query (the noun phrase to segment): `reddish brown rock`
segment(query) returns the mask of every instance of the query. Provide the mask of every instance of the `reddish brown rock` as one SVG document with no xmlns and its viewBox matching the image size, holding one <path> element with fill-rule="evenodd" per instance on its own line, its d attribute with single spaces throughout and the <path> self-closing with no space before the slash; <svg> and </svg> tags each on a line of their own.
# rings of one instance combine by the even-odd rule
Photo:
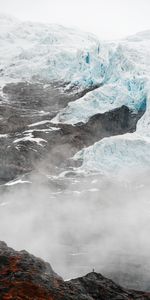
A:
<svg viewBox="0 0 150 300">
<path fill-rule="evenodd" d="M 71 300 L 125 300 L 140 299 L 138 300 L 150 299 L 150 293 L 139 292 L 135 291 L 129 291 L 120 287 L 110 280 L 105 278 L 100 274 L 94 272 L 90 273 L 83 277 L 71 280 L 66 282 L 53 271 L 50 265 L 42 260 L 31 255 L 25 251 L 15 251 L 7 246 L 4 242 L 0 242 L 0 300 Z"/>
</svg>

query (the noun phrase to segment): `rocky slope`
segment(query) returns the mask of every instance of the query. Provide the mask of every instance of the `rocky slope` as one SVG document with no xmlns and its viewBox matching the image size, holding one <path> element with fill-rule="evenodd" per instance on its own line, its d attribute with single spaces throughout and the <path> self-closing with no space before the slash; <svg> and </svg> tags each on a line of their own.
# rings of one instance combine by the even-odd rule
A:
<svg viewBox="0 0 150 300">
<path fill-rule="evenodd" d="M 0 299 L 4 300 L 8 299 L 17 300 L 56 300 L 113 300 L 122 299 L 126 300 L 139 299 L 139 300 L 150 299 L 150 293 L 127 290 L 117 285 L 112 281 L 95 272 L 90 273 L 83 277 L 67 281 L 65 281 L 54 272 L 49 264 L 25 251 L 16 251 L 8 247 L 4 242 L 0 242 Z"/>
<path fill-rule="evenodd" d="M 64 91 L 64 86 L 60 83 L 53 83 L 45 85 L 41 83 L 30 83 L 22 82 L 14 84 L 8 84 L 3 87 L 3 93 L 0 104 L 0 138 L 1 142 L 0 155 L 0 182 L 4 183 L 15 178 L 17 176 L 30 172 L 36 168 L 36 163 L 41 161 L 47 158 L 47 162 L 51 167 L 49 171 L 54 174 L 58 166 L 64 169 L 69 166 L 68 161 L 73 155 L 84 147 L 91 145 L 105 137 L 131 132 L 135 131 L 137 122 L 145 111 L 142 109 L 135 113 L 126 106 L 122 106 L 104 113 L 95 114 L 85 123 L 80 122 L 75 125 L 59 123 L 59 125 L 51 123 L 51 120 L 61 108 L 65 106 L 70 102 L 88 93 L 92 89 L 97 89 L 97 86 L 81 90 L 76 87 L 68 91 Z"/>
<path fill-rule="evenodd" d="M 4 183 L 15 178 L 16 176 L 31 172 L 36 167 L 37 161 L 41 162 L 43 158 L 48 158 L 47 164 L 51 165 L 50 172 L 55 171 L 58 167 L 65 169 L 69 159 L 84 147 L 83 155 L 77 154 L 76 161 L 79 157 L 79 166 L 82 162 L 82 170 L 91 171 L 97 166 L 96 171 L 107 174 L 107 165 L 111 163 L 110 151 L 118 170 L 131 167 L 130 163 L 125 163 L 126 159 L 122 154 L 122 135 L 130 132 L 132 141 L 128 143 L 128 136 L 124 135 L 124 147 L 130 155 L 130 162 L 141 167 L 149 147 L 148 129 L 149 109 L 149 52 L 148 52 L 150 40 L 148 32 L 134 36 L 119 42 L 100 42 L 93 34 L 86 33 L 56 25 L 23 22 L 7 16 L 0 15 L 0 138 L 1 142 L 0 157 L 0 182 Z M 93 158 L 92 153 L 96 150 L 97 155 Z M 135 146 L 136 156 L 131 151 Z M 146 161 L 146 165 L 149 165 L 149 156 Z M 89 161 L 89 166 L 86 165 L 85 160 Z M 118 158 L 122 155 L 121 164 Z M 103 148 L 105 143 L 105 150 L 102 156 Z M 141 152 L 145 154 L 141 160 Z M 101 139 L 108 137 L 101 143 Z M 118 135 L 117 139 L 111 137 Z M 115 153 L 116 146 L 119 150 Z"/>
</svg>

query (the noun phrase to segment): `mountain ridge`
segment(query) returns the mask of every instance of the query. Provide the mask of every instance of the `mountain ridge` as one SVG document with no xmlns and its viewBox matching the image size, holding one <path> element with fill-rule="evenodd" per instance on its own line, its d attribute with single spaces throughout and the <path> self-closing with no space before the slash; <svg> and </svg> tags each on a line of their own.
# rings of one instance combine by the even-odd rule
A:
<svg viewBox="0 0 150 300">
<path fill-rule="evenodd" d="M 140 299 L 138 300 L 150 299 L 150 293 L 146 292 L 134 291 L 125 289 L 116 284 L 112 281 L 93 271 L 83 277 L 67 281 L 65 281 L 55 273 L 49 264 L 25 251 L 16 251 L 8 247 L 4 242 L 0 242 L 0 299 L 3 300 L 9 299 L 16 300 L 22 299 L 35 300 L 81 300 L 85 299 L 90 300 L 112 300 L 121 299 L 127 300 Z"/>
</svg>

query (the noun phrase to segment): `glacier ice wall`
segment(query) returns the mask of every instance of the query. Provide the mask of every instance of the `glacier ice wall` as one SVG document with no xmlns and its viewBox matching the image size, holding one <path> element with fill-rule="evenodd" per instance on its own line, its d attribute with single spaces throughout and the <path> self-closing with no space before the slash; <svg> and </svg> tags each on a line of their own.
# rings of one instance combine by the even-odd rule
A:
<svg viewBox="0 0 150 300">
<path fill-rule="evenodd" d="M 146 32 L 146 39 L 145 37 L 145 33 L 141 33 L 124 41 L 119 45 L 111 56 L 108 67 L 105 73 L 104 81 L 104 85 L 97 90 L 90 93 L 82 98 L 68 105 L 68 107 L 61 112 L 54 121 L 62 120 L 67 123 L 75 123 L 81 121 L 86 122 L 89 117 L 94 114 L 100 112 L 102 113 L 123 104 L 127 106 L 135 112 L 139 110 L 146 110 L 142 118 L 138 121 L 136 131 L 135 133 L 106 138 L 89 147 L 84 149 L 75 155 L 74 159 L 80 159 L 82 162 L 80 169 L 89 172 L 99 172 L 103 174 L 111 174 L 116 176 L 122 172 L 125 174 L 131 172 L 140 172 L 141 170 L 150 169 L 150 55 L 149 51 L 150 47 L 150 32 Z"/>
<path fill-rule="evenodd" d="M 84 149 L 75 156 L 82 159 L 83 163 L 81 169 L 94 170 L 105 173 L 113 171 L 118 172 L 123 168 L 130 168 L 134 166 L 150 166 L 149 146 L 150 132 L 150 54 L 150 31 L 143 32 L 130 37 L 124 40 L 111 42 L 100 42 L 94 35 L 73 29 L 68 29 L 62 26 L 27 22 L 23 22 L 7 16 L 0 15 L 0 84 L 1 86 L 7 82 L 26 80 L 43 80 L 47 82 L 54 80 L 66 82 L 70 85 L 76 85 L 84 87 L 99 86 L 98 88 L 88 93 L 80 99 L 69 103 L 67 107 L 61 111 L 52 121 L 56 123 L 62 122 L 69 124 L 75 124 L 79 122 L 86 122 L 94 114 L 106 112 L 123 105 L 127 106 L 135 113 L 141 110 L 146 111 L 142 118 L 138 121 L 136 132 L 132 134 L 128 135 L 107 138 L 89 147 Z"/>
<path fill-rule="evenodd" d="M 101 82 L 103 77 L 103 70 L 102 63 L 104 59 L 101 56 L 101 45 L 95 36 L 91 34 L 82 32 L 74 29 L 68 29 L 62 26 L 27 22 L 20 22 L 12 18 L 0 15 L 0 81 L 24 80 L 39 79 L 50 81 L 51 80 L 70 82 L 86 86 Z"/>
<path fill-rule="evenodd" d="M 103 80 L 99 88 L 90 92 L 83 97 L 73 102 L 69 103 L 67 107 L 58 114 L 53 121 L 56 123 L 63 122 L 69 124 L 74 124 L 78 122 L 85 122 L 93 115 L 97 113 L 103 113 L 112 109 L 125 105 L 129 107 L 132 110 L 136 112 L 141 109 L 145 110 L 149 91 L 150 58 L 147 47 L 150 46 L 150 40 L 145 44 L 142 43 L 143 47 L 136 43 L 132 43 L 127 41 L 122 41 L 119 45 L 111 44 L 103 49 L 105 53 L 105 63 L 103 63 Z"/>
<path fill-rule="evenodd" d="M 75 160 L 82 159 L 82 165 L 80 168 L 81 171 L 92 172 L 99 172 L 102 174 L 115 176 L 121 174 L 122 170 L 127 173 L 130 170 L 137 172 L 141 170 L 146 169 L 150 166 L 150 139 L 145 138 L 135 133 L 136 134 L 127 134 L 113 137 L 105 138 L 102 140 L 89 147 L 84 149 L 77 153 L 74 157 Z"/>
</svg>

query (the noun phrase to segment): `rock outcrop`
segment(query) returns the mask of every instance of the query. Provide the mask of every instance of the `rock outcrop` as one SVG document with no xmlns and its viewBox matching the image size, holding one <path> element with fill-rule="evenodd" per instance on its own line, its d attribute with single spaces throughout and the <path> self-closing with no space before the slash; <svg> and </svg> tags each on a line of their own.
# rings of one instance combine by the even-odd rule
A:
<svg viewBox="0 0 150 300">
<path fill-rule="evenodd" d="M 53 271 L 50 265 L 39 258 L 37 258 L 25 251 L 16 251 L 8 247 L 4 242 L 0 242 L 0 299 L 3 300 L 49 300 L 117 300 L 125 300 L 140 299 L 138 300 L 150 299 L 150 293 L 127 290 L 117 285 L 112 281 L 95 272 L 94 271 L 81 278 L 65 281 Z"/>
<path fill-rule="evenodd" d="M 49 173 L 53 173 L 55 167 L 64 167 L 68 166 L 68 161 L 73 155 L 84 147 L 91 145 L 105 137 L 131 132 L 135 131 L 137 122 L 144 113 L 143 109 L 137 113 L 133 113 L 128 107 L 124 106 L 114 109 L 102 114 L 97 114 L 93 116 L 85 123 L 78 123 L 74 126 L 61 123 L 57 124 L 51 123 L 52 118 L 63 108 L 70 102 L 81 97 L 90 91 L 97 88 L 97 86 L 92 86 L 88 89 L 80 89 L 76 87 L 66 91 L 64 83 L 57 82 L 49 84 L 20 82 L 7 84 L 3 88 L 2 98 L 0 102 L 0 139 L 1 143 L 0 152 L 0 183 L 4 183 L 15 178 L 17 176 L 28 173 L 35 169 L 37 162 L 42 162 L 46 157 L 47 164 L 52 167 Z"/>
</svg>

